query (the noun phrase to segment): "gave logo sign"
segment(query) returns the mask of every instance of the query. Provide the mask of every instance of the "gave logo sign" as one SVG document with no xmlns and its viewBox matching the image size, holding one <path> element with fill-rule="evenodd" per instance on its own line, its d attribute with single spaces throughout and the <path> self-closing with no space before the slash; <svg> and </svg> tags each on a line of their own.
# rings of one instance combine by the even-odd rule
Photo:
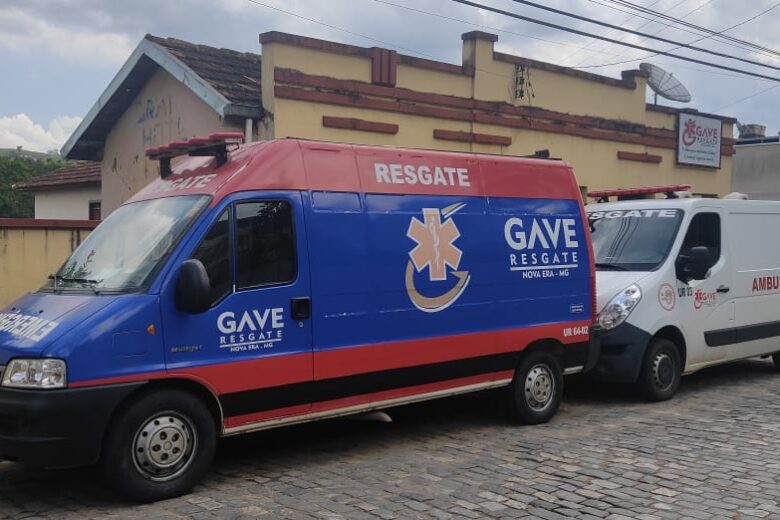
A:
<svg viewBox="0 0 780 520">
<path fill-rule="evenodd" d="M 720 167 L 721 158 L 722 124 L 720 119 L 705 117 L 688 113 L 679 113 L 678 118 L 677 157 L 677 163 L 716 168 Z"/>
</svg>

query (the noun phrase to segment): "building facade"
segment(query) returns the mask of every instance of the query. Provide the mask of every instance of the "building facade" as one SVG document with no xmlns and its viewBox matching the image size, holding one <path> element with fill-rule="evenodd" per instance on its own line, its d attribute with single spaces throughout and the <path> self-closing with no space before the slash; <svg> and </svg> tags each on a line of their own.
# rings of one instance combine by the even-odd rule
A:
<svg viewBox="0 0 780 520">
<path fill-rule="evenodd" d="M 780 136 L 763 137 L 765 136 L 737 140 L 732 179 L 732 190 L 738 192 L 746 194 L 750 199 L 780 200 Z"/>
<path fill-rule="evenodd" d="M 82 162 L 55 170 L 26 181 L 18 183 L 13 186 L 14 190 L 32 192 L 35 200 L 35 219 L 66 220 L 101 220 L 101 164 L 94 162 Z"/>
<path fill-rule="evenodd" d="M 719 196 L 731 192 L 733 118 L 646 104 L 646 74 L 639 70 L 624 71 L 621 78 L 606 77 L 495 51 L 497 36 L 481 32 L 465 33 L 462 39 L 462 62 L 458 65 L 403 55 L 389 49 L 360 47 L 277 32 L 261 33 L 262 57 L 147 36 L 114 82 L 126 98 L 108 111 L 105 103 L 95 107 L 62 151 L 68 157 L 103 161 L 103 202 L 108 212 L 157 175 L 156 164 L 145 159 L 144 148 L 219 130 L 242 130 L 251 139 L 295 137 L 333 141 L 529 156 L 541 150 L 573 164 L 583 191 L 668 184 L 690 184 L 694 193 Z M 700 116 L 720 124 L 715 167 L 685 165 L 677 161 L 681 121 Z M 222 56 L 211 68 L 199 67 L 205 56 Z M 227 78 L 242 66 L 240 89 Z M 144 62 L 150 68 L 143 74 L 136 72 Z M 110 89 L 103 95 L 107 100 L 118 94 Z M 222 98 L 214 103 L 214 92 Z"/>
</svg>

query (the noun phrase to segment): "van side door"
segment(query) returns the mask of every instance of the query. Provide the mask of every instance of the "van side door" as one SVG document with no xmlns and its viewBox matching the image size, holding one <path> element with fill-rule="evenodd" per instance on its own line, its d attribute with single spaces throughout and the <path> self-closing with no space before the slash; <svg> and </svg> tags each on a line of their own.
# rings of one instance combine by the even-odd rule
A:
<svg viewBox="0 0 780 520">
<path fill-rule="evenodd" d="M 736 315 L 733 327 L 724 326 L 709 333 L 708 342 L 725 344 L 722 348 L 729 348 L 729 359 L 737 359 L 780 351 L 780 242 L 776 238 L 776 233 L 780 226 L 780 214 L 776 208 L 756 209 L 754 205 L 750 210 L 733 210 L 728 213 L 727 225 L 729 248 L 734 259 L 733 272 L 734 281 L 730 293 L 734 299 Z"/>
<path fill-rule="evenodd" d="M 301 413 L 310 409 L 309 399 L 296 389 L 296 385 L 305 386 L 312 378 L 312 347 L 310 311 L 310 284 L 306 235 L 300 192 L 265 192 L 257 194 L 242 194 L 221 207 L 208 228 L 181 261 L 190 258 L 200 260 L 206 268 L 211 284 L 212 307 L 202 314 L 189 314 L 175 308 L 175 282 L 164 289 L 162 304 L 167 368 L 171 377 L 181 376 L 205 382 L 218 395 L 227 426 L 235 426 L 272 417 Z M 291 391 L 279 392 L 278 387 L 283 385 Z M 178 269 L 173 269 L 174 282 Z"/>
<path fill-rule="evenodd" d="M 728 350 L 720 347 L 709 346 L 705 340 L 707 332 L 733 322 L 734 310 L 730 295 L 731 273 L 731 260 L 724 244 L 723 218 L 718 208 L 700 207 L 691 218 L 685 231 L 684 238 L 677 255 L 677 262 L 694 248 L 705 247 L 709 253 L 709 268 L 704 278 L 683 283 L 678 277 L 677 286 L 680 297 L 680 321 L 688 339 L 687 352 L 687 368 L 726 359 Z"/>
</svg>

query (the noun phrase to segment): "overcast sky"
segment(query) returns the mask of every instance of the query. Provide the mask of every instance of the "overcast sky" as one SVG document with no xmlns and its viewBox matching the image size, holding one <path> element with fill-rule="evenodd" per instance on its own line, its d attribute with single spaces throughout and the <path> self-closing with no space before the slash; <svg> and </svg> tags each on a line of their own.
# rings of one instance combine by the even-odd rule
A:
<svg viewBox="0 0 780 520">
<path fill-rule="evenodd" d="M 46 151 L 59 148 L 97 99 L 145 33 L 238 50 L 260 52 L 258 33 L 277 30 L 365 46 L 385 46 L 403 52 L 458 64 L 461 58 L 460 33 L 477 29 L 499 33 L 498 50 L 619 78 L 621 70 L 637 67 L 644 58 L 671 71 L 693 93 L 692 108 L 734 116 L 744 123 L 765 124 L 770 135 L 780 131 L 780 88 L 771 89 L 780 83 L 743 76 L 662 56 L 650 57 L 646 53 L 487 12 L 445 0 L 122 0 L 2 0 L 0 14 L 0 148 L 20 145 L 29 150 Z M 780 5 L 780 0 L 631 0 L 638 4 L 719 32 Z M 609 0 L 535 0 L 540 3 L 685 43 L 699 40 L 701 36 L 630 14 Z M 508 0 L 474 0 L 481 3 L 606 36 L 664 50 L 674 47 L 548 13 Z M 725 33 L 780 52 L 780 6 Z M 706 38 L 695 45 L 780 67 L 780 58 L 749 51 Z M 672 52 L 780 78 L 780 70 L 767 69 L 691 51 L 676 50 Z M 634 59 L 638 61 L 608 66 L 600 66 Z M 597 106 L 584 112 L 598 114 Z M 399 5 L 438 15 L 412 11 Z"/>
</svg>

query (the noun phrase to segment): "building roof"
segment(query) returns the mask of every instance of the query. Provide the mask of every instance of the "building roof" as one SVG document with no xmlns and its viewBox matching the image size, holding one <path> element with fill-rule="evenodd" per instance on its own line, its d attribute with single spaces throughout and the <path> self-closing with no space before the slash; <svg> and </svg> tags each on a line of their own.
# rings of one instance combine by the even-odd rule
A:
<svg viewBox="0 0 780 520">
<path fill-rule="evenodd" d="M 29 180 L 17 183 L 13 185 L 13 189 L 21 191 L 43 191 L 88 186 L 100 186 L 101 182 L 101 162 L 84 161 L 72 164 L 35 177 Z"/>
<path fill-rule="evenodd" d="M 245 53 L 223 48 L 216 48 L 192 43 L 172 38 L 163 38 L 147 34 L 145 39 L 161 46 L 179 59 L 230 101 L 231 103 L 247 107 L 261 108 L 260 74 L 261 58 L 260 54 Z"/>
<path fill-rule="evenodd" d="M 263 114 L 260 85 L 261 55 L 194 44 L 181 40 L 146 35 L 142 40 L 61 150 L 62 156 L 70 159 L 101 160 L 106 136 L 152 76 L 160 69 L 166 70 L 210 106 L 222 117 L 261 118 Z"/>
</svg>

